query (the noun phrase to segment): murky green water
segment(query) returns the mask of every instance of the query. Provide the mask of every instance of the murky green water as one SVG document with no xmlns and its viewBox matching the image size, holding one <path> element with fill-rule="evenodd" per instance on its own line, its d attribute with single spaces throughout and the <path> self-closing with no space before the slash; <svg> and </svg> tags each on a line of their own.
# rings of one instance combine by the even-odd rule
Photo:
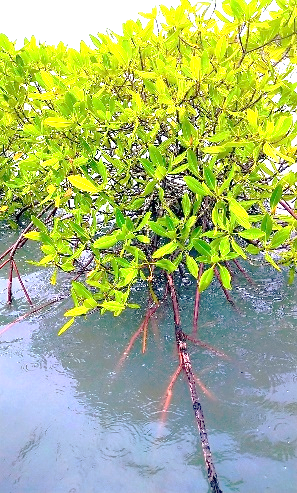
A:
<svg viewBox="0 0 297 493">
<path fill-rule="evenodd" d="M 159 425 L 164 393 L 177 364 L 169 300 L 157 312 L 153 330 L 149 333 L 147 353 L 141 355 L 141 340 L 137 341 L 121 372 L 114 374 L 115 367 L 131 335 L 138 325 L 143 314 L 141 310 L 127 312 L 121 317 L 91 315 L 61 337 L 57 337 L 63 311 L 72 303 L 67 300 L 14 326 L 0 337 L 0 407 L 0 493 L 110 493 L 116 491 L 127 493 L 208 493 L 208 488 L 198 436 L 187 386 L 182 375 L 175 386 L 172 400 L 164 427 Z M 196 374 L 213 395 L 201 395 L 212 452 L 223 492 L 258 493 L 297 493 L 297 483 L 297 321 L 296 286 L 287 287 L 285 276 L 256 264 L 248 269 L 257 287 L 247 286 L 240 274 L 235 277 L 233 295 L 242 313 L 237 313 L 229 307 L 216 284 L 202 297 L 199 337 L 228 354 L 232 360 L 227 361 L 191 344 L 190 351 Z M 48 272 L 31 267 L 21 258 L 18 264 L 34 302 L 39 305 L 55 296 L 57 288 L 48 285 Z M 0 272 L 1 328 L 28 309 L 17 281 L 14 281 L 14 302 L 11 308 L 5 307 L 7 267 Z M 191 332 L 193 286 L 180 286 L 180 301 L 184 330 Z M 2 233 L 1 252 L 13 237 Z M 144 308 L 146 300 L 141 290 L 134 297 Z M 34 256 L 37 251 L 31 247 L 21 254 Z"/>
</svg>

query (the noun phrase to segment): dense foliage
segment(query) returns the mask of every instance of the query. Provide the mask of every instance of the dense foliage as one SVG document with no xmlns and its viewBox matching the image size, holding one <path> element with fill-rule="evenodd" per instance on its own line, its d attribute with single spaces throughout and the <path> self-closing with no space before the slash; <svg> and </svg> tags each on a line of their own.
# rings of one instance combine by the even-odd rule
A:
<svg viewBox="0 0 297 493">
<path fill-rule="evenodd" d="M 142 15 L 144 22 L 130 20 L 123 25 L 123 35 L 110 33 L 91 37 L 94 49 L 81 42 L 80 51 L 68 48 L 61 42 L 57 47 L 37 44 L 33 36 L 18 51 L 4 34 L 0 35 L 0 215 L 13 226 L 24 210 L 32 214 L 32 224 L 24 237 L 40 242 L 44 257 L 35 265 L 54 266 L 53 284 L 59 270 L 71 272 L 85 264 L 86 274 L 85 283 L 73 281 L 72 294 L 75 306 L 65 314 L 71 318 L 60 332 L 66 330 L 77 316 L 99 307 L 119 314 L 128 306 L 131 288 L 139 278 L 147 281 L 154 300 L 152 281 L 160 269 L 170 273 L 184 266 L 199 282 L 200 291 L 206 289 L 216 273 L 225 289 L 231 289 L 228 261 L 240 257 L 245 259 L 260 253 L 277 269 L 282 264 L 290 266 L 292 278 L 297 262 L 296 215 L 295 208 L 297 174 L 294 170 L 297 149 L 292 142 L 297 133 L 297 126 L 294 119 L 297 103 L 296 83 L 290 80 L 297 58 L 296 1 L 277 0 L 277 9 L 273 11 L 270 0 L 252 0 L 248 5 L 242 0 L 225 0 L 222 11 L 211 12 L 208 4 L 193 6 L 186 0 L 176 9 L 161 6 L 163 21 L 157 22 L 157 9 Z M 42 220 L 42 212 L 51 208 L 52 223 Z M 202 276 L 198 276 L 200 264 L 206 266 Z"/>
</svg>

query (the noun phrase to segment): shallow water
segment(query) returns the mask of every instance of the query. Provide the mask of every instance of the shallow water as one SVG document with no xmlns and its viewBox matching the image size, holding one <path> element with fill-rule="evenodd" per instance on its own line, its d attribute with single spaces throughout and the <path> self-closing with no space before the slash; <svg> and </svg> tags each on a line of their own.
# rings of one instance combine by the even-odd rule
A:
<svg viewBox="0 0 297 493">
<path fill-rule="evenodd" d="M 165 423 L 161 425 L 161 412 L 165 390 L 177 365 L 170 301 L 164 303 L 156 314 L 153 330 L 149 332 L 147 352 L 141 355 L 141 340 L 137 341 L 121 371 L 115 372 L 116 365 L 132 334 L 140 323 L 146 302 L 143 292 L 140 288 L 133 296 L 143 309 L 126 312 L 120 317 L 91 315 L 78 323 L 62 336 L 57 338 L 57 331 L 63 323 L 62 314 L 72 303 L 67 299 L 17 324 L 0 336 L 1 409 L 0 430 L 0 493 L 110 493 L 116 491 L 127 493 L 208 493 L 208 486 L 188 389 L 184 378 L 180 376 L 175 386 Z M 199 337 L 227 354 L 231 360 L 225 360 L 191 343 L 189 347 L 195 373 L 212 394 L 206 395 L 199 388 L 212 450 L 221 488 L 224 492 L 257 493 L 297 493 L 297 487 L 297 332 L 296 285 L 287 287 L 287 276 L 257 264 L 248 268 L 257 286 L 248 286 L 239 272 L 235 275 L 233 296 L 242 313 L 238 313 L 228 306 L 217 284 L 202 295 Z M 19 268 L 35 303 L 39 306 L 56 295 L 59 288 L 48 284 L 49 272 L 26 264 L 24 258 L 37 256 L 37 246 L 31 245 L 18 254 Z M 14 278 L 14 300 L 11 308 L 5 306 L 7 267 L 0 271 L 0 329 L 28 309 L 18 283 Z M 180 302 L 184 330 L 190 332 L 194 286 L 179 286 Z M 11 242 L 13 235 L 6 232 L 1 243 L 1 251 Z"/>
</svg>

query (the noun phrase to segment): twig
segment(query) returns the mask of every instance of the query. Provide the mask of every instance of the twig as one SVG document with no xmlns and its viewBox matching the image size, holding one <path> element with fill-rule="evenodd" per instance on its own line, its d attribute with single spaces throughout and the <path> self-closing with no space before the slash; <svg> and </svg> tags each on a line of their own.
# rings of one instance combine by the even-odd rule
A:
<svg viewBox="0 0 297 493">
<path fill-rule="evenodd" d="M 3 262 L 0 266 L 0 270 L 10 261 L 9 257 L 7 260 Z"/>
<path fill-rule="evenodd" d="M 289 214 L 297 220 L 297 215 L 293 209 L 283 200 L 279 200 L 281 201 L 279 203 L 286 209 Z"/>
<path fill-rule="evenodd" d="M 142 353 L 144 354 L 146 350 L 147 331 L 148 327 L 148 323 L 145 323 L 143 329 L 143 336 Z"/>
</svg>

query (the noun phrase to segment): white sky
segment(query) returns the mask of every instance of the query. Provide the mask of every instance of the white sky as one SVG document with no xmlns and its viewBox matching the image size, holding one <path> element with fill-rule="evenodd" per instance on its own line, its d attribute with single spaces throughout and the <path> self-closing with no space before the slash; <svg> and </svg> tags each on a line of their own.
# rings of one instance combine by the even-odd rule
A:
<svg viewBox="0 0 297 493">
<path fill-rule="evenodd" d="M 122 24 L 129 19 L 137 20 L 139 12 L 151 12 L 153 7 L 162 4 L 175 7 L 179 4 L 179 0 L 82 0 L 2 0 L 0 12 L 0 32 L 6 34 L 11 41 L 17 41 L 17 47 L 21 46 L 25 37 L 29 38 L 34 34 L 37 41 L 45 42 L 49 44 L 58 44 L 59 40 L 74 48 L 79 48 L 79 44 L 82 39 L 88 44 L 92 44 L 88 34 L 95 35 L 99 32 L 105 32 L 107 28 L 119 33 L 121 32 Z"/>
</svg>

